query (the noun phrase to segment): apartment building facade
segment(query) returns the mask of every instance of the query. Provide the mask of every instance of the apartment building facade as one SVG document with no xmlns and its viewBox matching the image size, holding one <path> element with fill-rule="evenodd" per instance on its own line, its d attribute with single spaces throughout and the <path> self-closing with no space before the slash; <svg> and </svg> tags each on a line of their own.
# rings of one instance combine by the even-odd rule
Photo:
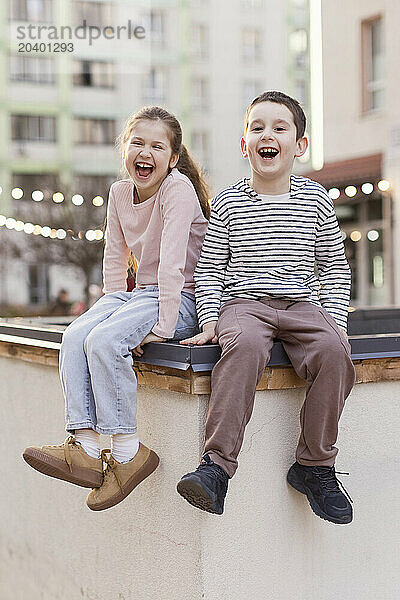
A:
<svg viewBox="0 0 400 600">
<path fill-rule="evenodd" d="M 353 274 L 352 306 L 399 304 L 400 300 L 400 218 L 400 106 L 398 100 L 400 85 L 398 77 L 400 46 L 397 29 L 400 21 L 400 4 L 395 0 L 368 0 L 361 2 L 340 0 L 336 2 L 322 2 L 324 86 L 324 166 L 321 170 L 309 172 L 310 177 L 318 180 L 328 188 L 335 204 Z"/>
<path fill-rule="evenodd" d="M 37 201 L 54 201 L 54 193 L 63 194 L 65 203 L 80 197 L 90 204 L 96 196 L 100 212 L 104 210 L 108 187 L 119 175 L 120 163 L 113 143 L 127 116 L 144 104 L 159 104 L 173 111 L 182 122 L 185 142 L 207 173 L 214 193 L 247 173 L 248 167 L 239 150 L 244 111 L 251 99 L 265 89 L 280 89 L 298 97 L 309 115 L 311 103 L 309 84 L 309 0 L 287 0 L 278 4 L 267 0 L 104 0 L 11 0 L 0 6 L 0 214 L 17 219 L 20 206 L 35 208 Z M 31 263 L 29 256 L 16 260 L 3 249 L 0 264 L 0 303 L 45 304 L 63 285 L 76 299 L 80 294 L 82 285 L 75 273 L 53 265 Z M 83 39 L 83 23 L 102 29 L 102 35 L 90 41 L 88 31 Z M 73 50 L 56 47 L 56 42 L 73 44 Z M 300 168 L 304 170 L 313 158 L 309 152 Z M 65 39 L 54 39 L 65 27 Z M 100 272 L 96 272 L 93 283 L 100 283 Z M 116 39 L 117 27 L 123 28 L 121 35 Z M 73 29 L 71 40 L 65 25 Z M 14 231 L 21 240 L 26 233 Z"/>
</svg>

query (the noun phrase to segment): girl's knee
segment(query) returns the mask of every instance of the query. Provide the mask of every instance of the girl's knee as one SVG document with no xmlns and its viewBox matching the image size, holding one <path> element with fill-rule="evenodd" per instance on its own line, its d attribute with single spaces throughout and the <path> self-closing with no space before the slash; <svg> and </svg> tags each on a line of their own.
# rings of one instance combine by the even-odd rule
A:
<svg viewBox="0 0 400 600">
<path fill-rule="evenodd" d="M 64 331 L 62 337 L 61 347 L 63 350 L 68 349 L 68 351 L 73 351 L 73 349 L 82 346 L 85 340 L 86 334 L 79 324 L 74 321 Z"/>
<path fill-rule="evenodd" d="M 93 328 L 86 337 L 84 344 L 85 354 L 99 354 L 103 356 L 113 351 L 117 341 L 116 337 L 110 332 L 109 328 L 105 327 L 100 323 Z"/>
</svg>

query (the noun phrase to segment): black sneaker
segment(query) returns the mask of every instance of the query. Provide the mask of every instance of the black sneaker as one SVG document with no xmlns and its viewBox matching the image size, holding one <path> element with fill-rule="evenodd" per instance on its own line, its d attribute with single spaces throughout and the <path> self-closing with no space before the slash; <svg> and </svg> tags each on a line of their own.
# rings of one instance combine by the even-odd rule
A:
<svg viewBox="0 0 400 600">
<path fill-rule="evenodd" d="M 202 510 L 216 514 L 223 514 L 224 502 L 228 486 L 228 475 L 220 466 L 213 462 L 208 454 L 206 454 L 197 468 L 195 472 L 184 475 L 177 485 L 177 491 L 182 496 L 192 505 Z"/>
<path fill-rule="evenodd" d="M 310 505 L 314 513 L 321 518 L 337 524 L 346 524 L 351 522 L 353 517 L 353 513 L 351 504 L 352 500 L 341 483 L 336 477 L 336 472 L 334 467 L 319 466 L 304 466 L 295 462 L 288 471 L 287 478 L 288 483 L 298 491 L 306 495 Z M 340 489 L 339 484 L 343 487 L 345 494 Z"/>
</svg>

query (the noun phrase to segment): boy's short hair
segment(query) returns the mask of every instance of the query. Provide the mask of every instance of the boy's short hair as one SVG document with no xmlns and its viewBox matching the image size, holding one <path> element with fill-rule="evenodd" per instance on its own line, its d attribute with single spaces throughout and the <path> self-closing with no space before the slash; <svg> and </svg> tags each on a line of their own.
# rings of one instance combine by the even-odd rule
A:
<svg viewBox="0 0 400 600">
<path fill-rule="evenodd" d="M 297 100 L 279 91 L 268 91 L 262 93 L 254 99 L 248 107 L 246 111 L 244 123 L 244 132 L 247 132 L 249 116 L 251 110 L 256 104 L 267 101 L 269 102 L 273 102 L 285 105 L 292 113 L 297 132 L 296 139 L 297 140 L 304 136 L 306 125 L 306 117 L 302 108 Z"/>
</svg>

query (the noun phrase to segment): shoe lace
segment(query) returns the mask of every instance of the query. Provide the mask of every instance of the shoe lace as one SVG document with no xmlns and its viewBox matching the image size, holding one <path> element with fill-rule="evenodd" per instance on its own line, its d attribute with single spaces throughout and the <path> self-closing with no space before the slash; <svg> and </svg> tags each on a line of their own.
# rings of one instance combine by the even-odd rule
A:
<svg viewBox="0 0 400 600">
<path fill-rule="evenodd" d="M 337 474 L 344 475 L 349 475 L 349 472 L 342 472 L 336 471 L 334 467 L 328 468 L 320 468 L 316 467 L 314 470 L 314 474 L 318 477 L 322 487 L 329 492 L 339 492 L 342 490 L 345 495 L 352 504 L 353 500 L 341 481 L 336 477 Z"/>
<path fill-rule="evenodd" d="M 76 443 L 75 436 L 71 435 L 71 436 L 67 437 L 63 445 L 64 447 L 64 456 L 67 464 L 69 468 L 70 472 L 72 472 L 72 460 L 71 456 L 70 447 L 76 445 Z"/>
<path fill-rule="evenodd" d="M 205 471 L 209 476 L 216 481 L 221 481 L 221 471 L 223 471 L 220 466 L 214 463 L 207 454 L 202 457 L 202 461 L 198 467 L 197 470 L 201 471 Z"/>
<path fill-rule="evenodd" d="M 117 482 L 121 491 L 123 491 L 122 480 L 121 482 L 120 476 L 118 472 L 118 464 L 112 456 L 110 449 L 103 449 L 101 452 L 101 460 L 107 464 L 106 468 L 104 472 L 104 478 L 103 482 L 109 479 L 112 475 L 115 476 Z"/>
</svg>

